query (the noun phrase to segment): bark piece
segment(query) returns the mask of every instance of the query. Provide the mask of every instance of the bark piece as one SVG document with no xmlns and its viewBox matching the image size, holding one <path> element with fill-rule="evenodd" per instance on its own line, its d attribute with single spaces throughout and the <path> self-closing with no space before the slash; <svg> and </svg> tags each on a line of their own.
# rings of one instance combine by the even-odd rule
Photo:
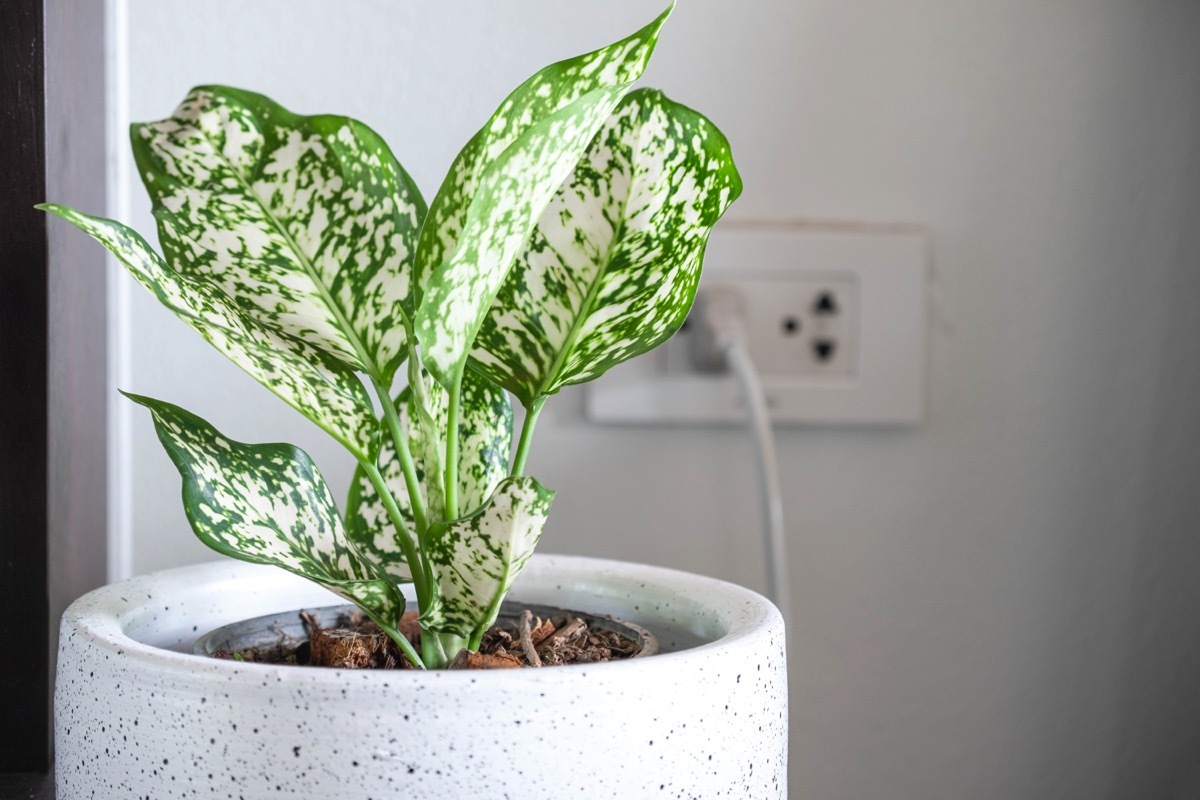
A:
<svg viewBox="0 0 1200 800">
<path fill-rule="evenodd" d="M 539 646 L 550 636 L 556 631 L 556 627 L 551 620 L 548 618 L 544 620 L 539 619 L 531 631 L 531 638 L 534 645 Z"/>
<path fill-rule="evenodd" d="M 580 618 L 568 617 L 564 623 L 536 649 L 543 665 L 562 665 L 577 662 L 581 650 L 575 645 L 575 641 L 587 633 L 587 624 Z"/>
<path fill-rule="evenodd" d="M 453 669 L 502 669 L 521 668 L 525 664 L 517 657 L 508 653 L 500 654 L 493 654 L 469 651 L 464 649 L 453 659 L 448 668 Z"/>
<path fill-rule="evenodd" d="M 536 651 L 531 632 L 532 620 L 532 612 L 527 609 L 521 612 L 519 619 L 518 628 L 519 640 L 527 662 L 533 667 L 541 667 L 542 663 Z"/>
</svg>

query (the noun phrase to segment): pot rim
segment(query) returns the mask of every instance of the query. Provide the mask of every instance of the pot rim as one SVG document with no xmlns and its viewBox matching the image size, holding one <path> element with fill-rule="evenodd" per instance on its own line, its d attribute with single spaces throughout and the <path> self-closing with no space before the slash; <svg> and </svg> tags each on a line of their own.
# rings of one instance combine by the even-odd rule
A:
<svg viewBox="0 0 1200 800">
<path fill-rule="evenodd" d="M 617 671 L 672 670 L 681 662 L 729 651 L 752 653 L 764 638 L 783 637 L 783 619 L 774 605 L 762 595 L 733 583 L 668 568 L 590 557 L 535 554 L 509 596 L 518 602 L 580 607 L 579 601 L 554 599 L 555 593 L 585 590 L 602 606 L 619 605 L 629 590 L 650 590 L 658 596 L 640 602 L 649 608 L 628 615 L 632 622 L 654 629 L 654 618 L 664 616 L 673 603 L 682 622 L 673 617 L 675 624 L 705 638 L 701 644 L 673 652 L 662 652 L 652 657 L 590 664 L 565 665 L 549 670 L 488 670 L 487 685 L 499 681 L 539 681 L 569 674 L 600 671 L 616 678 Z M 257 676 L 273 675 L 282 680 L 321 683 L 348 680 L 341 669 L 298 669 L 293 666 L 213 659 L 188 653 L 135 640 L 130 630 L 170 612 L 170 603 L 199 605 L 221 591 L 261 594 L 263 589 L 279 588 L 279 612 L 295 606 L 296 588 L 307 589 L 308 581 L 277 568 L 226 559 L 146 574 L 96 589 L 73 602 L 62 617 L 60 639 L 81 635 L 102 652 L 172 672 L 195 673 L 202 669 L 210 678 L 229 679 L 236 675 Z M 479 671 L 364 670 L 355 672 L 355 681 L 419 684 L 427 680 L 456 681 L 465 685 L 481 681 Z M 171 590 L 178 593 L 168 597 L 155 597 L 156 593 Z M 595 614 L 610 613 L 594 607 L 580 609 Z M 239 619 L 271 612 L 257 610 Z M 323 592 L 313 585 L 314 597 Z"/>
</svg>

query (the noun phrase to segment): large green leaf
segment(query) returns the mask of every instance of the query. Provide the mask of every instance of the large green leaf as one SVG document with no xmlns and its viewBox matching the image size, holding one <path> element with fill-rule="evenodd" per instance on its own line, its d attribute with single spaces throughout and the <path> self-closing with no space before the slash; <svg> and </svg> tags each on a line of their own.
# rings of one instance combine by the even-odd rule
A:
<svg viewBox="0 0 1200 800">
<path fill-rule="evenodd" d="M 387 386 L 406 353 L 406 320 L 402 303 L 408 294 L 412 260 L 426 207 L 418 190 L 378 135 L 361 123 L 347 117 L 324 115 L 307 117 L 293 114 L 262 95 L 221 86 L 195 88 L 169 119 L 132 126 L 131 137 L 139 171 L 153 202 L 164 252 L 176 271 L 204 275 L 220 285 L 242 308 L 264 324 L 320 348 L 348 366 L 380 377 Z"/>
<path fill-rule="evenodd" d="M 459 420 L 459 498 L 461 507 L 472 511 L 482 506 L 505 475 L 511 446 L 513 411 L 507 394 L 482 376 L 468 372 L 464 378 L 462 400 L 463 412 Z M 409 528 L 403 535 L 392 525 L 375 487 L 360 465 L 354 476 L 346 510 L 348 535 L 362 553 L 398 580 L 411 580 L 411 574 L 405 561 L 398 535 L 416 536 L 409 496 L 396 450 L 389 438 L 382 446 L 379 458 L 379 468 Z M 396 401 L 403 429 L 407 432 L 417 476 L 423 485 L 425 506 L 432 520 L 444 520 L 444 501 L 441 478 L 448 410 L 447 391 L 426 377 L 426 415 L 421 414 L 412 392 L 407 387 Z"/>
<path fill-rule="evenodd" d="M 181 275 L 172 270 L 136 232 L 114 221 L 88 215 L 65 206 L 49 204 L 38 207 L 62 217 L 93 237 L 113 253 L 132 275 L 162 303 L 242 369 L 334 437 L 359 458 L 370 460 L 378 448 L 379 427 L 369 398 L 359 377 L 339 362 L 306 343 L 245 318 L 242 312 L 221 290 L 202 279 Z"/>
<path fill-rule="evenodd" d="M 146 397 L 128 394 L 129 398 L 151 410 L 160 441 L 183 477 L 183 498 L 186 513 L 197 538 L 218 552 L 245 561 L 274 565 L 315 581 L 360 606 L 373 619 L 393 633 L 404 609 L 404 598 L 392 581 L 380 577 L 347 543 L 338 510 L 326 483 L 306 453 L 291 444 L 247 444 L 227 439 L 204 420 L 176 406 Z"/>
<path fill-rule="evenodd" d="M 501 602 L 533 552 L 539 538 L 555 493 L 530 477 L 506 478 L 499 484 L 487 503 L 473 514 L 455 521 L 432 526 L 427 552 L 439 590 L 441 603 L 422 612 L 422 625 L 428 629 L 468 637 L 489 627 L 495 620 Z"/>
<path fill-rule="evenodd" d="M 727 140 L 708 119 L 653 90 L 643 89 L 629 93 L 544 212 L 523 253 L 517 258 L 476 340 L 473 366 L 516 395 L 526 406 L 566 385 L 594 379 L 612 366 L 659 345 L 682 324 L 694 299 L 705 245 L 713 226 L 742 189 Z"/>
<path fill-rule="evenodd" d="M 433 203 L 419 243 L 416 263 L 418 302 L 416 325 L 426 367 L 443 386 L 450 387 L 460 378 L 471 344 L 512 262 L 558 186 L 566 179 L 596 132 L 642 72 L 656 44 L 658 33 L 671 9 L 631 36 L 597 51 L 547 67 L 516 89 L 458 155 Z"/>
</svg>

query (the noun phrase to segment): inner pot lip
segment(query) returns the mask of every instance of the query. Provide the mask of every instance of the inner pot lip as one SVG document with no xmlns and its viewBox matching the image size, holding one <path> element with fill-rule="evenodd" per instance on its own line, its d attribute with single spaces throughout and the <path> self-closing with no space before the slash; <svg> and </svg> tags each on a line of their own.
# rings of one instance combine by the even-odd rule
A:
<svg viewBox="0 0 1200 800">
<path fill-rule="evenodd" d="M 320 619 L 324 617 L 332 622 L 337 615 L 350 613 L 357 607 L 352 604 L 342 603 L 334 606 L 313 607 L 266 614 L 225 624 L 201 635 L 195 642 L 191 651 L 195 655 L 211 658 L 217 650 L 230 648 L 238 634 L 234 629 L 239 628 L 249 629 L 245 635 L 257 630 L 278 628 L 282 637 L 282 626 L 304 628 L 299 616 L 302 611 L 310 612 Z M 602 629 L 615 631 L 629 638 L 634 637 L 642 649 L 628 658 L 647 658 L 660 654 L 658 638 L 647 628 L 631 621 L 604 614 L 596 614 L 581 610 L 560 608 L 506 598 L 502 604 L 497 621 L 514 617 L 527 608 L 537 617 L 574 616 L 585 618 L 590 625 L 598 623 Z M 294 642 L 305 640 L 303 636 L 289 638 Z"/>
<path fill-rule="evenodd" d="M 700 616 L 692 632 L 708 640 L 699 645 L 650 657 L 600 663 L 567 665 L 544 669 L 490 670 L 484 680 L 476 670 L 354 670 L 356 683 L 419 684 L 432 680 L 466 684 L 505 682 L 537 682 L 586 673 L 615 674 L 630 670 L 678 670 L 683 662 L 742 651 L 758 651 L 778 637 L 782 649 L 783 619 L 769 599 L 736 584 L 668 568 L 590 557 L 535 554 L 528 567 L 509 598 L 516 602 L 561 605 L 596 614 L 608 613 L 577 601 L 553 599 L 556 593 L 586 587 L 600 606 L 631 602 L 632 592 L 652 592 L 639 604 L 654 609 L 631 615 L 634 622 L 654 630 L 656 616 L 663 621 L 658 605 L 679 607 L 681 617 Z M 61 638 L 84 636 L 92 646 L 113 656 L 166 671 L 205 675 L 223 681 L 238 675 L 270 675 L 282 680 L 319 684 L 344 683 L 350 671 L 334 668 L 312 668 L 215 659 L 145 643 L 133 637 L 128 630 L 163 612 L 163 602 L 173 598 L 154 594 L 183 584 L 177 606 L 200 606 L 220 588 L 261 591 L 266 583 L 305 580 L 276 569 L 228 559 L 147 574 L 96 589 L 75 601 L 63 615 Z M 206 629 L 262 615 L 256 611 L 212 625 Z"/>
</svg>

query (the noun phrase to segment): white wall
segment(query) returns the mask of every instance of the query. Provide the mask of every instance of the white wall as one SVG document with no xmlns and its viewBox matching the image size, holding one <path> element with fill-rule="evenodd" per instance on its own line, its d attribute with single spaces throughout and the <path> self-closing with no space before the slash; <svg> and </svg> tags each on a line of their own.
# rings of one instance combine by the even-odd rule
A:
<svg viewBox="0 0 1200 800">
<path fill-rule="evenodd" d="M 747 188 L 730 213 L 733 220 L 816 218 L 925 223 L 933 230 L 935 271 L 929 423 L 919 431 L 787 430 L 780 439 L 793 563 L 792 798 L 1122 798 L 1200 796 L 1200 444 L 1200 224 L 1200 5 L 1182 0 L 817 0 L 746 3 L 682 0 L 645 81 L 705 111 L 728 133 Z M 431 198 L 455 152 L 511 86 L 545 63 L 612 40 L 652 17 L 657 5 L 629 0 L 584 5 L 541 0 L 459 3 L 129 2 L 130 114 L 139 120 L 163 117 L 194 83 L 224 82 L 260 90 L 298 111 L 350 113 L 377 127 Z M 762 580 L 750 444 L 739 431 L 597 429 L 581 421 L 579 395 L 566 394 L 544 414 L 531 471 L 561 490 L 544 548 L 659 562 L 759 586 Z M 133 296 L 128 388 L 182 403 L 239 439 L 292 439 L 310 450 L 337 488 L 348 482 L 349 460 L 140 293 Z M 134 567 L 140 571 L 208 557 L 186 530 L 175 477 L 143 414 L 133 416 Z M 131 221 L 150 232 L 148 205 L 137 187 Z"/>
</svg>

